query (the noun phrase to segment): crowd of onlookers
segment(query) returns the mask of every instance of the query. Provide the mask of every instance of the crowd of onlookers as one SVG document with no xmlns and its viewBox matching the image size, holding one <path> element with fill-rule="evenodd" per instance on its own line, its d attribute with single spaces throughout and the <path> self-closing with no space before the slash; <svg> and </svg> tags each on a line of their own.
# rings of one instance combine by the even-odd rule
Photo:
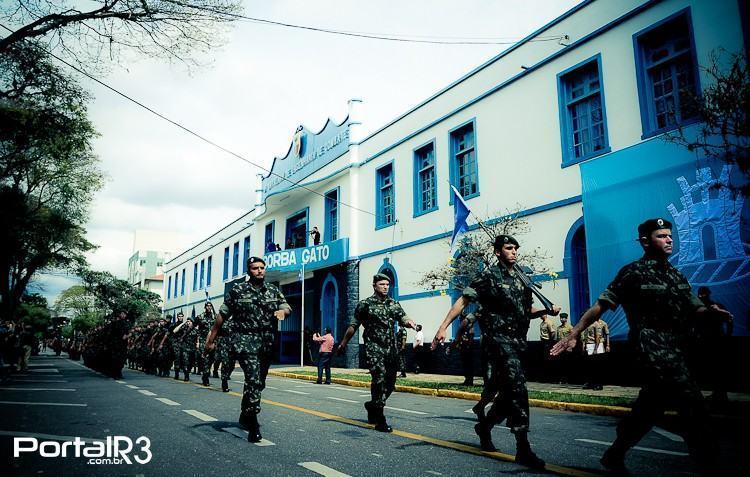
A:
<svg viewBox="0 0 750 477">
<path fill-rule="evenodd" d="M 17 371 L 26 371 L 28 366 L 29 359 L 32 354 L 37 355 L 42 345 L 46 346 L 47 343 L 42 343 L 33 332 L 30 326 L 8 321 L 0 322 L 0 373 L 4 375 L 10 372 Z"/>
</svg>

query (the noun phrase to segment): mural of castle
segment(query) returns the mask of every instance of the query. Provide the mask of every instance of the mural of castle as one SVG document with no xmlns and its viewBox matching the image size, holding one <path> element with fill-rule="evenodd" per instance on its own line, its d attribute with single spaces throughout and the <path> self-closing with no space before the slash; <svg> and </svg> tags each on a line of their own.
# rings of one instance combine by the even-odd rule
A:
<svg viewBox="0 0 750 477">
<path fill-rule="evenodd" d="M 709 167 L 696 170 L 696 183 L 691 185 L 683 175 L 676 179 L 683 193 L 681 198 L 682 210 L 678 210 L 673 203 L 667 207 L 672 216 L 678 235 L 678 244 L 677 265 L 693 284 L 716 284 L 720 282 L 737 280 L 750 272 L 750 258 L 747 254 L 740 234 L 740 223 L 744 199 L 741 195 L 734 193 L 728 188 L 731 166 L 723 166 L 719 178 L 715 179 Z"/>
</svg>

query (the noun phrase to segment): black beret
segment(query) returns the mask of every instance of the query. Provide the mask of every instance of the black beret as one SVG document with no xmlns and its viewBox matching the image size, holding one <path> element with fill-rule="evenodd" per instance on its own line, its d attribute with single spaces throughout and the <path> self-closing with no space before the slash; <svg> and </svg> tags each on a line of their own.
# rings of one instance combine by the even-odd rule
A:
<svg viewBox="0 0 750 477">
<path fill-rule="evenodd" d="M 672 229 L 672 224 L 668 220 L 661 218 L 653 218 L 645 221 L 638 226 L 638 237 L 649 237 L 652 232 L 656 230 L 663 229 Z"/>
<path fill-rule="evenodd" d="M 390 284 L 391 278 L 387 275 L 382 273 L 378 273 L 373 276 L 373 284 L 383 280 L 387 280 Z"/>
<path fill-rule="evenodd" d="M 519 248 L 520 246 L 518 242 L 513 236 L 507 235 L 498 235 L 495 239 L 494 244 L 494 248 L 499 249 L 504 245 L 509 243 L 514 245 Z"/>
<path fill-rule="evenodd" d="M 559 314 L 560 318 L 568 318 L 568 313 L 564 313 L 564 312 Z"/>
<path fill-rule="evenodd" d="M 247 261 L 248 266 L 254 263 L 261 262 L 259 263 L 263 263 L 263 265 L 266 265 L 266 263 L 263 258 L 255 256 L 251 256 Z"/>
</svg>

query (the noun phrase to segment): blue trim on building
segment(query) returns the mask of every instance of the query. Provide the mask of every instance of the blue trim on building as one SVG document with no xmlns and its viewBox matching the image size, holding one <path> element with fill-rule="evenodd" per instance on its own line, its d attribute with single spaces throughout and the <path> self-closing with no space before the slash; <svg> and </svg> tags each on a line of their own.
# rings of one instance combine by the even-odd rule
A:
<svg viewBox="0 0 750 477">
<path fill-rule="evenodd" d="M 607 153 L 611 152 L 611 148 L 609 142 L 603 76 L 603 69 L 601 57 L 601 52 L 572 66 L 557 74 L 558 99 L 562 154 L 561 168 L 565 168 Z M 591 64 L 596 63 L 599 81 L 599 94 L 601 105 L 605 147 L 579 158 L 575 158 L 575 153 L 571 144 L 572 126 L 569 121 L 568 92 L 566 85 L 566 76 L 578 70 Z"/>
<path fill-rule="evenodd" d="M 379 151 L 362 161 L 359 165 L 363 165 L 381 156 L 418 135 L 441 123 L 504 88 L 562 56 L 587 43 L 602 34 L 612 29 L 658 4 L 662 0 L 650 0 L 584 36 L 561 50 L 551 55 L 504 81 L 473 99 L 440 117 L 421 128 Z"/>
<path fill-rule="evenodd" d="M 682 16 L 686 17 L 691 48 L 691 56 L 693 63 L 693 74 L 696 96 L 700 96 L 701 90 L 694 31 L 690 7 L 686 7 L 651 25 L 633 34 L 633 43 L 637 90 L 641 117 L 642 131 L 641 140 L 656 136 L 675 129 L 699 122 L 698 118 L 683 120 L 677 125 L 657 129 L 652 123 L 655 119 L 655 114 L 651 97 L 650 86 L 640 41 L 643 37 L 658 28 Z"/>
<path fill-rule="evenodd" d="M 266 202 L 272 196 L 288 192 L 304 186 L 305 187 L 321 182 L 325 181 L 348 169 L 353 166 L 349 164 L 344 166 L 321 178 L 304 183 L 300 181 L 298 184 L 290 186 L 290 187 L 282 190 L 274 191 L 264 198 Z M 348 150 L 341 154 L 334 159 L 331 163 L 332 164 L 341 157 L 347 154 Z M 263 217 L 263 214 L 255 218 L 259 219 Z M 313 174 L 319 171 L 314 171 L 311 175 Z"/>
<path fill-rule="evenodd" d="M 439 195 L 437 175 L 437 159 L 436 138 L 434 138 L 412 149 L 413 179 L 413 218 L 421 216 L 437 210 L 439 210 Z M 421 169 L 418 164 L 419 160 L 417 154 L 422 149 L 432 144 L 433 164 L 433 175 L 434 186 L 435 204 L 432 208 L 421 210 L 421 200 L 420 173 Z"/>
</svg>

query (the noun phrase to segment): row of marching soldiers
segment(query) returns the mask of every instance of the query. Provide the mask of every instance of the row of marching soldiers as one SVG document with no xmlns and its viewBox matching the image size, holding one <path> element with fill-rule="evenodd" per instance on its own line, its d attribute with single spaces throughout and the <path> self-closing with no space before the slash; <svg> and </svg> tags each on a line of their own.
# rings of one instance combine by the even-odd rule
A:
<svg viewBox="0 0 750 477">
<path fill-rule="evenodd" d="M 201 375 L 203 386 L 210 386 L 211 370 L 213 366 L 213 378 L 219 378 L 219 368 L 221 368 L 221 386 L 224 393 L 229 391 L 228 382 L 235 364 L 229 357 L 228 348 L 221 342 L 225 341 L 220 336 L 214 350 L 206 352 L 204 348 L 205 339 L 214 324 L 215 314 L 212 303 L 207 302 L 203 314 L 187 318 L 180 311 L 173 320 L 169 315 L 164 319 L 157 320 L 144 325 L 134 327 L 127 337 L 127 348 L 128 368 L 139 369 L 146 373 L 164 377 L 168 376 L 173 368 L 175 380 L 189 381 L 191 371 Z"/>
</svg>

